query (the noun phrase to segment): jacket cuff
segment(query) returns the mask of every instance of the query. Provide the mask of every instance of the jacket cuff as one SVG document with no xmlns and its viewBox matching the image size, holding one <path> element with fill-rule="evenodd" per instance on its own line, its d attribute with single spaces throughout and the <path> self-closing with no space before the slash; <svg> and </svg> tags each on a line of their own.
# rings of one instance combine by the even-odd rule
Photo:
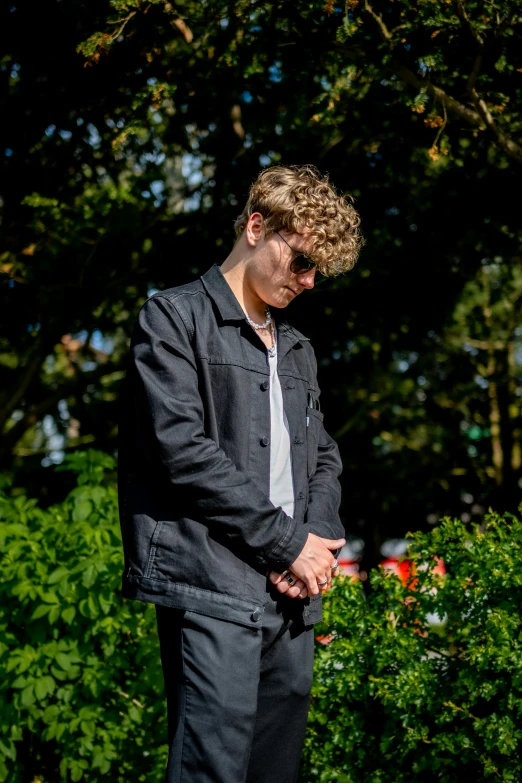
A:
<svg viewBox="0 0 522 783">
<path fill-rule="evenodd" d="M 291 566 L 300 554 L 304 547 L 308 537 L 309 529 L 303 524 L 299 524 L 294 520 L 290 518 L 288 527 L 286 533 L 271 552 L 266 555 L 267 561 L 272 569 L 280 573 Z"/>
</svg>

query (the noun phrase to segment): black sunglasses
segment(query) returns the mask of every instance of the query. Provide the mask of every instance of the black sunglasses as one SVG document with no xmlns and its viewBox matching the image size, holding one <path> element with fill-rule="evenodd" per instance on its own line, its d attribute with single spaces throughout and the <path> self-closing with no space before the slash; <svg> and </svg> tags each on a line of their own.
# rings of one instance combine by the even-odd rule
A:
<svg viewBox="0 0 522 783">
<path fill-rule="evenodd" d="M 291 246 L 278 231 L 274 231 L 285 243 L 295 255 L 295 256 L 290 265 L 290 270 L 295 274 L 302 274 L 317 268 L 317 265 L 306 255 L 295 250 Z"/>
</svg>

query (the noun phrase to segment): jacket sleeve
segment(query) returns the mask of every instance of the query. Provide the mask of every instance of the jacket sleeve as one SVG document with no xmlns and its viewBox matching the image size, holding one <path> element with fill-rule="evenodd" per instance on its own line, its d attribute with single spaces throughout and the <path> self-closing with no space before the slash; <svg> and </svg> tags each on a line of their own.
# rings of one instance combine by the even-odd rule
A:
<svg viewBox="0 0 522 783">
<path fill-rule="evenodd" d="M 337 445 L 333 439 L 326 431 L 323 424 L 321 424 L 318 445 L 318 453 L 317 466 L 308 483 L 309 495 L 308 506 L 305 519 L 309 531 L 322 537 L 333 539 L 344 537 L 345 532 L 339 516 L 339 509 L 341 497 L 341 487 L 338 478 L 342 471 L 342 463 Z M 317 366 L 314 354 L 311 360 L 315 377 L 317 373 Z M 319 388 L 316 396 L 320 396 Z"/>
<path fill-rule="evenodd" d="M 280 571 L 289 567 L 297 558 L 305 544 L 308 532 L 303 524 L 299 524 L 273 505 L 265 494 L 244 471 L 239 470 L 214 440 L 205 436 L 203 404 L 198 389 L 197 367 L 187 328 L 175 303 L 165 297 L 157 296 L 148 300 L 141 310 L 131 346 L 131 365 L 133 369 L 135 404 L 155 463 L 159 463 L 172 487 L 182 492 L 196 518 L 230 539 L 241 539 L 258 561 Z"/>
</svg>

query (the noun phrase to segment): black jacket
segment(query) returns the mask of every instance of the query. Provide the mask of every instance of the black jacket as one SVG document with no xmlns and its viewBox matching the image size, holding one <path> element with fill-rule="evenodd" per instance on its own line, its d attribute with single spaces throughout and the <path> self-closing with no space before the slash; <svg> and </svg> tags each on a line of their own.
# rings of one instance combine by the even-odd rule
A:
<svg viewBox="0 0 522 783">
<path fill-rule="evenodd" d="M 345 534 L 338 516 L 341 464 L 337 446 L 323 428 L 323 414 L 309 405 L 319 397 L 315 357 L 309 341 L 277 315 L 278 369 L 290 434 L 296 515 L 292 519 L 269 501 L 270 437 L 269 369 L 266 349 L 251 327 L 217 264 L 195 282 L 155 294 L 143 305 L 131 343 L 125 410 L 120 429 L 119 468 L 120 515 L 125 559 L 122 594 L 126 597 L 189 610 L 259 628 L 267 593 L 267 569 L 284 570 L 298 557 L 310 531 L 333 540 Z M 321 618 L 319 597 L 292 601 L 292 611 L 300 613 L 306 624 Z"/>
</svg>

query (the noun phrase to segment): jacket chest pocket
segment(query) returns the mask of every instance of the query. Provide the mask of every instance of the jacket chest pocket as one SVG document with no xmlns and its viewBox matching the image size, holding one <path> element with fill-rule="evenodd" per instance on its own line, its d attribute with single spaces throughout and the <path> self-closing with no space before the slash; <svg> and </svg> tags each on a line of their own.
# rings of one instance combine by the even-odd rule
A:
<svg viewBox="0 0 522 783">
<path fill-rule="evenodd" d="M 307 435 L 307 470 L 309 479 L 314 473 L 317 466 L 318 454 L 318 450 L 323 424 L 323 413 L 314 409 L 307 407 L 306 411 L 307 421 L 307 425 L 306 429 Z"/>
</svg>

